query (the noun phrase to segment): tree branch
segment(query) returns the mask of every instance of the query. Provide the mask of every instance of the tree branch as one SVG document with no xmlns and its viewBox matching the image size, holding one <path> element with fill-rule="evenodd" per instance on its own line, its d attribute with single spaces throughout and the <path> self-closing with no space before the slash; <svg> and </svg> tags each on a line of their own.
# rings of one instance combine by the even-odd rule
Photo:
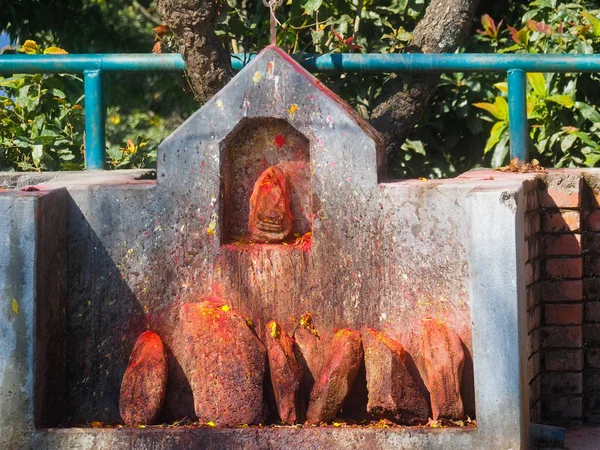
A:
<svg viewBox="0 0 600 450">
<path fill-rule="evenodd" d="M 384 87 L 380 104 L 373 111 L 371 122 L 383 135 L 386 141 L 388 159 L 393 153 L 398 151 L 426 110 L 437 87 L 439 75 L 425 74 L 418 74 L 413 77 L 397 77 L 389 81 Z M 477 5 L 480 0 L 432 0 L 423 18 L 416 26 L 408 52 L 417 53 L 452 53 L 469 34 Z"/>
</svg>

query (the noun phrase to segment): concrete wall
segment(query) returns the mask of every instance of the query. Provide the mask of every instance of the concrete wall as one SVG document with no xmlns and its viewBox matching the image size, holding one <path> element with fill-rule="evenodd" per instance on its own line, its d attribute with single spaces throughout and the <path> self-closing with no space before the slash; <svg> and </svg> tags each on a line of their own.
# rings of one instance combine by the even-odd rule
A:
<svg viewBox="0 0 600 450">
<path fill-rule="evenodd" d="M 42 193 L 0 192 L 0 290 L 1 294 L 0 323 L 0 448 L 26 448 L 35 425 L 57 425 L 61 410 L 61 401 L 64 397 L 64 333 L 65 329 L 64 316 L 66 277 L 66 244 L 65 240 L 66 224 L 66 190 Z"/>
</svg>

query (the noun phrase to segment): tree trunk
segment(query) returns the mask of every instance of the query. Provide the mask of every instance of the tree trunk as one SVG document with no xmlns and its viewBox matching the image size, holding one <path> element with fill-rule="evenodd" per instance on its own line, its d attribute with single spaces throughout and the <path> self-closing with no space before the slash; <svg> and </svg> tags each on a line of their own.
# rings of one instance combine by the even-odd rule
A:
<svg viewBox="0 0 600 450">
<path fill-rule="evenodd" d="M 158 0 L 157 9 L 165 24 L 169 27 L 180 46 L 179 50 L 186 62 L 188 79 L 198 101 L 203 103 L 209 99 L 229 81 L 233 75 L 228 51 L 214 33 L 214 22 L 220 0 Z"/>
<path fill-rule="evenodd" d="M 418 74 L 410 78 L 398 77 L 390 80 L 384 87 L 381 103 L 373 110 L 371 122 L 376 129 L 382 133 L 386 141 L 388 157 L 399 149 L 420 119 L 429 104 L 438 84 L 439 74 Z M 417 25 L 413 34 L 413 39 L 408 49 L 410 53 L 452 53 L 469 34 L 477 5 L 480 0 L 432 0 L 423 18 Z"/>
<path fill-rule="evenodd" d="M 207 100 L 230 80 L 233 74 L 230 63 L 228 52 L 214 33 L 213 25 L 219 0 L 158 0 L 158 12 L 172 31 L 180 46 L 180 50 L 187 65 L 189 80 L 198 100 L 202 102 Z M 439 75 L 433 74 L 419 74 L 413 77 L 396 77 L 385 84 L 381 102 L 373 112 L 371 122 L 383 135 L 387 143 L 387 156 L 398 150 L 419 120 L 429 104 L 437 86 Z M 479 0 L 431 0 L 423 19 L 417 24 L 408 51 L 415 53 L 453 53 L 460 43 L 468 36 Z"/>
</svg>

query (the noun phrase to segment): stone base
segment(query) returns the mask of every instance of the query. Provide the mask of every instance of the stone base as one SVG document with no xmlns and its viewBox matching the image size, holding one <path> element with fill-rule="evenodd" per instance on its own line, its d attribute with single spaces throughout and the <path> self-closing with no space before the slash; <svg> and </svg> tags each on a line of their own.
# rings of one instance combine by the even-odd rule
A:
<svg viewBox="0 0 600 450">
<path fill-rule="evenodd" d="M 71 449 L 86 450 L 97 450 L 146 449 L 159 448 L 163 450 L 176 449 L 229 450 L 238 449 L 251 450 L 268 448 L 272 450 L 303 449 L 352 449 L 356 448 L 373 449 L 429 449 L 460 450 L 480 447 L 475 443 L 478 434 L 476 428 L 446 428 L 440 429 L 406 428 L 383 429 L 367 428 L 309 427 L 281 426 L 283 427 L 258 427 L 239 429 L 209 429 L 203 428 L 189 429 L 150 428 L 140 429 L 127 428 L 113 429 L 85 429 L 81 428 L 61 429 L 50 429 L 37 433 L 35 449 L 44 450 Z"/>
</svg>

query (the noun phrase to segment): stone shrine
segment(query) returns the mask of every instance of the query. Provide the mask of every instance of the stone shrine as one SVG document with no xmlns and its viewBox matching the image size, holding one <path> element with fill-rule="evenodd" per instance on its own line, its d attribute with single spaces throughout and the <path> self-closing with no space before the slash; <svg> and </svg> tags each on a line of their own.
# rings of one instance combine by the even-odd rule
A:
<svg viewBox="0 0 600 450">
<path fill-rule="evenodd" d="M 381 139 L 375 131 L 346 104 L 280 49 L 270 46 L 258 55 L 225 87 L 160 145 L 156 180 L 139 178 L 140 171 L 87 173 L 45 178 L 31 190 L 11 189 L 0 193 L 0 284 L 6 304 L 0 313 L 0 334 L 4 349 L 0 355 L 0 447 L 9 448 L 26 441 L 36 448 L 147 448 L 160 442 L 163 448 L 290 448 L 366 446 L 370 448 L 526 448 L 529 425 L 527 327 L 522 229 L 530 193 L 537 189 L 534 175 L 466 176 L 444 181 L 386 181 Z M 91 422 L 120 423 L 119 394 L 132 349 L 141 334 L 149 330 L 161 338 L 168 363 L 168 378 L 158 421 L 168 423 L 187 417 L 211 422 L 211 414 L 198 418 L 198 389 L 208 400 L 222 392 L 203 385 L 211 375 L 194 357 L 217 358 L 201 344 L 210 333 L 204 327 L 194 342 L 179 337 L 196 332 L 200 317 L 211 308 L 206 299 L 220 299 L 244 332 L 228 329 L 242 341 L 262 340 L 251 358 L 255 361 L 280 346 L 280 360 L 298 380 L 290 392 L 282 388 L 275 396 L 288 399 L 278 413 L 291 424 L 305 412 L 294 404 L 296 386 L 309 384 L 315 392 L 328 390 L 318 375 L 355 362 L 333 361 L 326 350 L 332 342 L 342 341 L 363 366 L 347 384 L 350 390 L 378 378 L 371 369 L 376 361 L 387 361 L 398 380 L 413 377 L 406 391 L 416 393 L 412 402 L 373 397 L 369 411 L 389 411 L 392 417 L 425 420 L 429 400 L 441 415 L 476 418 L 478 426 L 459 428 L 285 427 L 209 428 L 88 428 Z M 443 373 L 454 374 L 456 402 L 429 395 L 427 388 L 444 384 L 431 358 L 440 342 L 448 343 L 462 356 Z M 306 363 L 311 380 L 299 373 L 284 340 L 269 343 L 267 324 L 292 336 L 304 355 L 313 354 Z M 331 422 L 330 404 L 316 403 L 306 411 L 310 423 Z M 248 424 L 260 421 L 252 403 L 258 401 L 257 389 L 240 394 Z M 318 339 L 305 328 L 294 334 L 307 311 Z M 422 339 L 425 328 L 435 327 L 436 343 Z M 363 407 L 341 405 L 341 413 L 367 409 L 366 397 Z M 339 401 L 361 399 L 357 391 Z M 360 343 L 360 333 L 368 333 L 368 343 Z M 249 319 L 254 334 L 245 331 Z M 252 380 L 258 389 L 262 378 Z"/>
</svg>

